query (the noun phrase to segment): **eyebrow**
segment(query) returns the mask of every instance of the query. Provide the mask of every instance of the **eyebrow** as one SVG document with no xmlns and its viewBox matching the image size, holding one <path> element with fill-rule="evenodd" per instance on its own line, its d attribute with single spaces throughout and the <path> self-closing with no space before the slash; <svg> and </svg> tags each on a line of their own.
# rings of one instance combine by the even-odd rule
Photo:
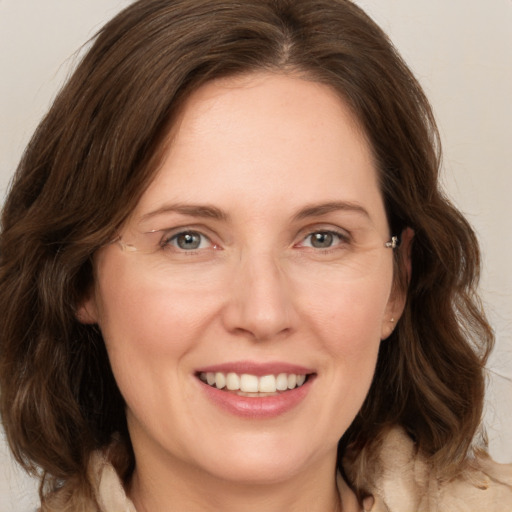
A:
<svg viewBox="0 0 512 512">
<path fill-rule="evenodd" d="M 216 207 L 208 205 L 182 204 L 168 204 L 161 207 L 144 215 L 140 219 L 140 223 L 159 215 L 170 213 L 176 213 L 187 216 L 213 219 L 227 222 L 230 218 L 228 214 L 222 210 Z M 341 201 L 330 202 L 310 205 L 305 207 L 300 210 L 293 216 L 293 220 L 297 221 L 312 217 L 322 216 L 337 211 L 346 211 L 358 213 L 368 218 L 370 217 L 368 211 L 363 207 L 356 203 Z"/>
<path fill-rule="evenodd" d="M 368 211 L 362 206 L 356 203 L 341 201 L 335 201 L 319 204 L 313 204 L 302 209 L 294 216 L 294 220 L 301 220 L 312 217 L 322 216 L 337 211 L 348 211 L 358 213 L 368 218 L 370 218 Z"/>
<path fill-rule="evenodd" d="M 140 222 L 142 222 L 162 214 L 171 213 L 177 213 L 183 215 L 194 217 L 215 219 L 225 221 L 229 219 L 229 215 L 217 207 L 206 205 L 182 204 L 167 204 L 155 210 L 143 215 L 140 219 Z"/>
</svg>

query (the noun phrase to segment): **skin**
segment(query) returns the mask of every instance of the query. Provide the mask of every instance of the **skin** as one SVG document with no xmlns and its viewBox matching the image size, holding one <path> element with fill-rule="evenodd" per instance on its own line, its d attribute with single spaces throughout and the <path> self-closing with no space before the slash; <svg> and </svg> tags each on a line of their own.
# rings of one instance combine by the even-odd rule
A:
<svg viewBox="0 0 512 512">
<path fill-rule="evenodd" d="M 186 227 L 206 234 L 199 249 L 185 255 L 174 246 L 166 253 L 122 250 L 118 243 L 103 248 L 95 257 L 95 286 L 80 312 L 82 321 L 100 324 L 116 379 L 126 401 L 129 429 L 136 456 L 136 469 L 128 492 L 139 510 L 319 511 L 335 510 L 341 495 L 344 510 L 358 510 L 350 490 L 345 485 L 337 492 L 335 476 L 337 442 L 360 409 L 373 377 L 379 345 L 390 333 L 403 308 L 403 294 L 394 293 L 392 251 L 383 247 L 390 234 L 370 148 L 345 103 L 327 86 L 286 74 L 257 74 L 208 83 L 190 97 L 168 140 L 172 141 L 162 165 L 120 234 L 124 241 L 151 244 L 161 235 L 140 233 L 166 228 Z M 316 376 L 305 399 L 291 410 L 272 418 L 242 418 L 224 411 L 206 397 L 194 371 L 203 366 L 239 360 L 288 362 L 314 369 Z M 363 225 L 363 239 L 379 241 L 370 258 L 376 264 L 364 271 L 348 265 L 337 238 L 327 254 L 311 246 L 308 232 Z M 219 218 L 173 212 L 143 217 L 172 204 L 212 206 L 223 213 Z M 346 210 L 318 211 L 297 220 L 297 212 L 313 205 L 344 201 L 366 210 L 366 214 Z"/>
</svg>

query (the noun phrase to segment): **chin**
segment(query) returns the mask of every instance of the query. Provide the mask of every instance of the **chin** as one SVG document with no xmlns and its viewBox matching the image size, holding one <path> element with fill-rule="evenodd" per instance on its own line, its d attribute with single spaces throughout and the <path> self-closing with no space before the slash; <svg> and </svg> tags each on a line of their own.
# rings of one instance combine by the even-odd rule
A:
<svg viewBox="0 0 512 512">
<path fill-rule="evenodd" d="M 264 436 L 256 436 L 244 443 L 240 438 L 238 442 L 233 442 L 229 450 L 222 449 L 213 451 L 208 456 L 204 452 L 201 462 L 202 466 L 211 476 L 224 480 L 243 485 L 268 485 L 281 483 L 294 477 L 303 470 L 315 465 L 315 461 L 325 461 L 325 452 L 336 453 L 336 449 L 319 446 L 315 447 L 311 440 L 303 439 L 294 442 L 288 435 L 286 440 L 279 436 L 270 440 L 271 434 Z M 334 470 L 335 459 L 333 456 L 332 462 Z"/>
<path fill-rule="evenodd" d="M 230 458 L 223 461 L 218 461 L 213 471 L 209 471 L 214 477 L 240 485 L 269 485 L 278 484 L 290 479 L 297 475 L 304 466 L 304 463 L 297 458 L 288 456 L 284 454 L 282 456 L 266 457 L 259 456 Z"/>
</svg>

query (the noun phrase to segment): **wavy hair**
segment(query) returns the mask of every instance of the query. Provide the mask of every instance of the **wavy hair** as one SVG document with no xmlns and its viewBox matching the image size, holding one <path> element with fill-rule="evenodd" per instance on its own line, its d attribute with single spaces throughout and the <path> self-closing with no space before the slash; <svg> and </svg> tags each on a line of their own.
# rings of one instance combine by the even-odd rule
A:
<svg viewBox="0 0 512 512">
<path fill-rule="evenodd" d="M 211 79 L 260 71 L 297 74 L 328 85 L 349 105 L 371 144 L 390 226 L 399 232 L 409 226 L 415 233 L 411 246 L 412 273 L 407 284 L 403 278 L 403 255 L 396 255 L 397 285 L 407 289 L 406 309 L 391 337 L 382 342 L 373 384 L 362 408 L 339 444 L 340 460 L 348 446 L 359 454 L 361 469 L 384 431 L 394 425 L 405 427 L 422 451 L 448 472 L 460 468 L 481 419 L 484 391 L 483 368 L 494 339 L 475 292 L 479 274 L 479 248 L 472 228 L 444 196 L 438 182 L 441 155 L 438 133 L 429 103 L 420 86 L 381 29 L 353 3 L 343 0 L 143 0 L 133 3 L 101 29 L 90 48 L 40 124 L 22 157 L 3 210 L 0 244 L 0 409 L 9 444 L 17 460 L 29 471 L 41 473 L 41 502 L 57 488 L 78 487 L 84 500 L 93 499 L 86 468 L 92 451 L 109 445 L 114 434 L 122 439 L 121 476 L 128 477 L 134 463 L 124 412 L 124 402 L 113 377 L 99 328 L 77 322 L 76 310 L 92 282 L 92 254 L 109 240 L 129 215 L 156 172 L 163 153 L 165 137 L 180 107 L 191 93 Z M 353 484 L 361 495 L 357 477 Z"/>
</svg>

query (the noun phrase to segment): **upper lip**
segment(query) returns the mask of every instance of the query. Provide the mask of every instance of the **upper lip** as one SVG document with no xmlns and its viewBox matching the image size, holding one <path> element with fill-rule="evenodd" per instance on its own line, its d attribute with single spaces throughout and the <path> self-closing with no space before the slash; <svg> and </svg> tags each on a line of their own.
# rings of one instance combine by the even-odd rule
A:
<svg viewBox="0 0 512 512">
<path fill-rule="evenodd" d="M 315 373 L 313 369 L 300 365 L 284 362 L 265 362 L 263 363 L 251 361 L 234 361 L 202 367 L 196 370 L 197 373 L 215 373 L 219 372 L 224 373 L 250 374 L 255 376 L 276 375 L 283 373 L 305 375 Z"/>
</svg>

